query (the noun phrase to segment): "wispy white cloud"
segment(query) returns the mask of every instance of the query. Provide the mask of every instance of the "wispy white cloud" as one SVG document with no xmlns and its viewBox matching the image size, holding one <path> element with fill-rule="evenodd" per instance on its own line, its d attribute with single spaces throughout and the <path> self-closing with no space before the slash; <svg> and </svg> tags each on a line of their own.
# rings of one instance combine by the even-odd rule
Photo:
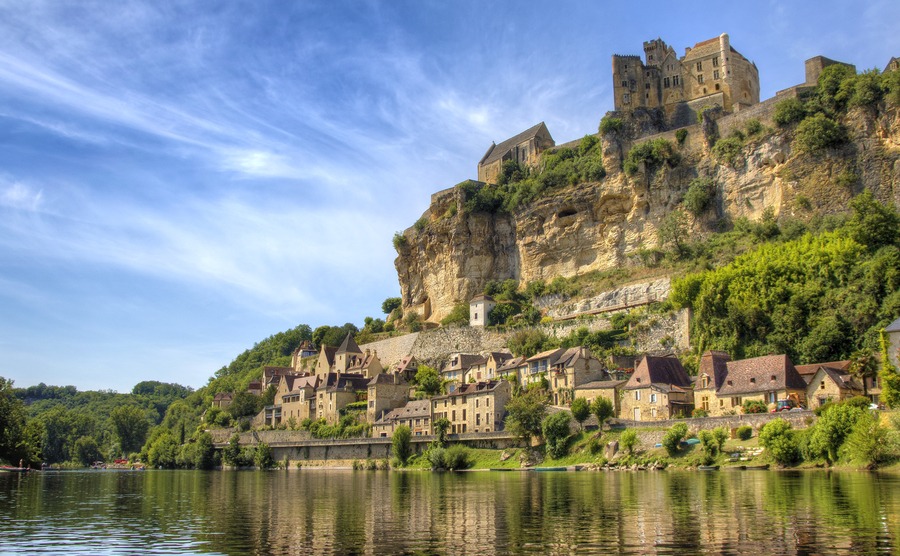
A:
<svg viewBox="0 0 900 556">
<path fill-rule="evenodd" d="M 0 206 L 6 207 L 19 210 L 32 211 L 37 211 L 40 207 L 42 203 L 44 195 L 42 189 L 36 189 L 20 181 L 10 180 L 0 177 Z"/>
</svg>

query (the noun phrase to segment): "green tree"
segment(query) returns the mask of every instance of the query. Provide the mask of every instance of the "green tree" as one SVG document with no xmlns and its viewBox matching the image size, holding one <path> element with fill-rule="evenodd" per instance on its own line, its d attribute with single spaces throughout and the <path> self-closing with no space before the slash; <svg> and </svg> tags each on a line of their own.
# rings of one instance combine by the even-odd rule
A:
<svg viewBox="0 0 900 556">
<path fill-rule="evenodd" d="M 530 442 L 531 438 L 541 434 L 541 424 L 547 409 L 547 402 L 545 393 L 539 389 L 527 390 L 512 398 L 506 405 L 507 415 L 505 419 L 505 428 L 514 435 L 526 442 Z"/>
<path fill-rule="evenodd" d="M 559 411 L 546 416 L 541 423 L 541 430 L 546 443 L 546 450 L 548 455 L 552 458 L 557 459 L 563 457 L 567 451 L 570 434 L 570 428 L 571 416 L 566 411 Z"/>
<path fill-rule="evenodd" d="M 806 115 L 806 110 L 802 102 L 797 99 L 793 98 L 784 100 L 776 104 L 773 117 L 773 121 L 779 126 L 786 126 L 803 120 Z"/>
<path fill-rule="evenodd" d="M 714 181 L 708 177 L 699 177 L 692 180 L 684 197 L 683 202 L 685 208 L 695 216 L 700 216 L 710 207 L 711 203 L 715 196 L 716 186 Z"/>
<path fill-rule="evenodd" d="M 591 411 L 596 417 L 601 430 L 603 426 L 608 419 L 614 416 L 614 407 L 612 401 L 601 396 L 596 398 L 591 405 Z"/>
<path fill-rule="evenodd" d="M 234 395 L 232 402 L 228 407 L 227 410 L 232 416 L 236 418 L 256 415 L 261 409 L 261 397 L 246 391 L 241 391 Z"/>
<path fill-rule="evenodd" d="M 860 417 L 865 411 L 859 407 L 848 403 L 834 403 L 825 407 L 811 431 L 809 441 L 810 452 L 824 457 L 829 464 L 836 462 L 840 448 Z"/>
<path fill-rule="evenodd" d="M 23 403 L 13 394 L 13 381 L 0 377 L 0 461 L 4 461 L 17 466 L 20 460 L 24 460 L 23 463 L 31 463 L 36 447 L 29 446 L 26 434 L 27 419 Z"/>
<path fill-rule="evenodd" d="M 151 445 L 149 449 L 148 456 L 149 464 L 153 467 L 167 468 L 169 469 L 177 467 L 177 459 L 180 447 L 175 438 L 167 431 L 157 437 Z"/>
<path fill-rule="evenodd" d="M 575 398 L 571 404 L 571 408 L 572 416 L 579 425 L 580 428 L 583 429 L 583 423 L 590 415 L 590 404 L 586 398 Z"/>
<path fill-rule="evenodd" d="M 129 405 L 115 407 L 110 414 L 110 420 L 122 453 L 126 454 L 140 450 L 144 443 L 150 427 L 150 423 L 144 410 L 136 406 Z"/>
<path fill-rule="evenodd" d="M 433 396 L 439 394 L 442 388 L 442 380 L 440 374 L 433 368 L 423 364 L 420 364 L 416 373 L 414 381 L 420 391 L 424 392 L 427 396 Z"/>
<path fill-rule="evenodd" d="M 447 436 L 449 429 L 450 431 L 451 424 L 449 420 L 445 418 L 439 418 L 434 421 L 433 426 L 433 433 L 436 437 L 435 442 L 439 447 L 444 447 L 447 443 Z"/>
<path fill-rule="evenodd" d="M 405 466 L 411 454 L 411 431 L 409 427 L 404 425 L 399 425 L 392 435 L 392 453 L 399 463 L 399 466 Z"/>
<path fill-rule="evenodd" d="M 893 205 L 880 203 L 868 189 L 854 198 L 850 204 L 852 210 L 848 225 L 849 235 L 857 242 L 867 247 L 873 252 L 886 245 L 900 245 L 900 215 Z"/>
<path fill-rule="evenodd" d="M 223 461 L 229 465 L 237 465 L 241 450 L 240 443 L 240 435 L 236 433 L 230 437 L 228 444 L 223 451 Z"/>
<path fill-rule="evenodd" d="M 196 439 L 196 447 L 195 458 L 193 462 L 193 468 L 206 470 L 212 469 L 215 463 L 215 450 L 212 437 L 208 432 L 201 432 Z"/>
<path fill-rule="evenodd" d="M 675 423 L 665 434 L 662 440 L 662 444 L 669 456 L 673 456 L 677 454 L 679 450 L 679 446 L 682 440 L 687 436 L 688 430 L 686 423 Z"/>
<path fill-rule="evenodd" d="M 400 297 L 389 297 L 384 300 L 381 306 L 382 312 L 385 314 L 391 314 L 394 310 L 402 306 L 402 301 Z"/>
<path fill-rule="evenodd" d="M 798 445 L 793 433 L 791 425 L 784 419 L 779 418 L 765 424 L 760 430 L 758 436 L 760 445 L 764 447 L 778 464 L 784 466 L 794 464 L 799 460 L 800 454 Z"/>
<path fill-rule="evenodd" d="M 876 359 L 872 353 L 860 350 L 851 355 L 849 370 L 850 374 L 859 381 L 863 387 L 863 392 L 864 396 L 868 397 L 868 381 L 877 377 L 878 373 L 878 364 Z"/>
<path fill-rule="evenodd" d="M 672 211 L 665 215 L 658 229 L 658 243 L 660 247 L 671 246 L 679 257 L 684 256 L 687 251 L 688 235 L 689 231 L 687 215 L 680 208 Z"/>
<path fill-rule="evenodd" d="M 840 452 L 844 458 L 853 463 L 869 469 L 873 469 L 888 459 L 890 452 L 891 443 L 888 437 L 888 431 L 880 422 L 877 416 L 868 410 L 859 415 L 851 431 L 846 438 Z"/>
<path fill-rule="evenodd" d="M 633 455 L 635 450 L 639 443 L 636 431 L 633 429 L 625 430 L 620 437 L 619 442 L 623 449 L 627 451 L 629 456 Z"/>
<path fill-rule="evenodd" d="M 260 469 L 270 469 L 274 467 L 275 463 L 270 446 L 267 443 L 261 442 L 255 447 L 254 458 L 254 464 Z"/>
<path fill-rule="evenodd" d="M 804 119 L 797 127 L 794 142 L 795 147 L 802 152 L 814 152 L 820 150 L 839 146 L 847 141 L 847 134 L 842 125 L 821 113 L 817 113 Z"/>
<path fill-rule="evenodd" d="M 89 466 L 96 461 L 102 461 L 103 459 L 99 446 L 95 438 L 91 436 L 82 436 L 76 440 L 73 449 L 73 459 L 85 466 Z"/>
</svg>

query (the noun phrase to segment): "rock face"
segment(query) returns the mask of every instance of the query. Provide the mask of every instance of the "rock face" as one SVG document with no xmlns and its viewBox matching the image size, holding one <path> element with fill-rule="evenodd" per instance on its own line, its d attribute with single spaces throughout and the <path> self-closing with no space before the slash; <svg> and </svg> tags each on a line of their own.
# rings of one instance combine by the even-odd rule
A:
<svg viewBox="0 0 900 556">
<path fill-rule="evenodd" d="M 743 217 L 756 221 L 769 209 L 777 216 L 812 218 L 822 214 L 846 211 L 850 198 L 868 188 L 881 200 L 900 205 L 900 109 L 881 105 L 880 109 L 853 109 L 843 121 L 851 140 L 846 145 L 814 154 L 796 152 L 792 147 L 794 128 L 779 129 L 771 121 L 772 101 L 750 109 L 685 128 L 687 136 L 679 146 L 673 131 L 633 140 L 613 134 L 602 137 L 603 163 L 608 175 L 600 182 L 582 183 L 557 189 L 512 213 L 468 213 L 464 210 L 465 194 L 461 188 L 433 195 L 431 207 L 423 216 L 425 224 L 406 229 L 395 263 L 399 278 L 404 310 L 415 310 L 432 323 L 441 320 L 457 303 L 467 303 L 490 280 L 517 279 L 521 284 L 641 263 L 636 255 L 643 249 L 658 247 L 658 228 L 666 214 L 679 207 L 692 179 L 702 176 L 711 178 L 717 187 L 713 204 L 704 214 L 688 217 L 691 236 L 710 234 L 727 222 Z M 629 177 L 621 170 L 623 158 L 633 144 L 661 137 L 676 143 L 680 162 L 655 168 L 643 168 Z M 758 119 L 771 130 L 744 142 L 739 158 L 730 165 L 718 160 L 710 151 L 710 133 L 726 136 L 752 118 Z"/>
</svg>

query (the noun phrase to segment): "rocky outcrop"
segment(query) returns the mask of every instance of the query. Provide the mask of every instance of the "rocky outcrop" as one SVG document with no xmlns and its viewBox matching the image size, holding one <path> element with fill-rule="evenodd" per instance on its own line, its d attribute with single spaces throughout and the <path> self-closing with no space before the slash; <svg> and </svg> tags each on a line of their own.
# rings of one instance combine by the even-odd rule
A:
<svg viewBox="0 0 900 556">
<path fill-rule="evenodd" d="M 503 212 L 466 212 L 463 188 L 436 193 L 421 225 L 407 229 L 398 245 L 397 267 L 404 310 L 414 310 L 436 323 L 458 303 L 467 303 L 489 280 L 516 279 L 523 285 L 535 280 L 549 280 L 640 263 L 637 253 L 658 246 L 658 228 L 666 214 L 679 207 L 691 181 L 698 176 L 710 177 L 716 185 L 715 201 L 706 213 L 688 218 L 692 236 L 709 234 L 738 218 L 759 219 L 769 209 L 777 216 L 809 217 L 846 210 L 850 199 L 864 189 L 871 189 L 879 199 L 900 204 L 900 116 L 897 108 L 855 109 L 844 120 L 850 140 L 845 146 L 814 154 L 797 153 L 792 147 L 793 129 L 779 130 L 771 121 L 773 101 L 687 129 L 679 145 L 674 130 L 633 141 L 615 134 L 602 137 L 603 159 L 607 175 L 601 182 L 582 183 L 557 189 L 510 214 Z M 678 163 L 641 169 L 629 177 L 621 170 L 623 158 L 633 144 L 661 136 L 677 145 Z M 753 116 L 770 128 L 755 138 L 745 140 L 739 157 L 730 165 L 719 160 L 711 153 L 710 135 L 727 136 L 733 129 L 739 129 Z"/>
</svg>

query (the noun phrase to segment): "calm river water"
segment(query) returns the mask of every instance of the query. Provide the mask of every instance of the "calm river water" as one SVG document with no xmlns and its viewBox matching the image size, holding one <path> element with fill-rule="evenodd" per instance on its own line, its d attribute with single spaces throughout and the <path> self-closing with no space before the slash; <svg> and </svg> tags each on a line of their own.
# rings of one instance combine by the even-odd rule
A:
<svg viewBox="0 0 900 556">
<path fill-rule="evenodd" d="M 696 472 L 477 472 L 456 474 L 305 470 L 282 471 L 143 471 L 48 472 L 25 475 L 0 474 L 0 553 L 11 554 L 635 554 L 900 554 L 900 476 L 857 473 L 746 471 Z"/>
</svg>

